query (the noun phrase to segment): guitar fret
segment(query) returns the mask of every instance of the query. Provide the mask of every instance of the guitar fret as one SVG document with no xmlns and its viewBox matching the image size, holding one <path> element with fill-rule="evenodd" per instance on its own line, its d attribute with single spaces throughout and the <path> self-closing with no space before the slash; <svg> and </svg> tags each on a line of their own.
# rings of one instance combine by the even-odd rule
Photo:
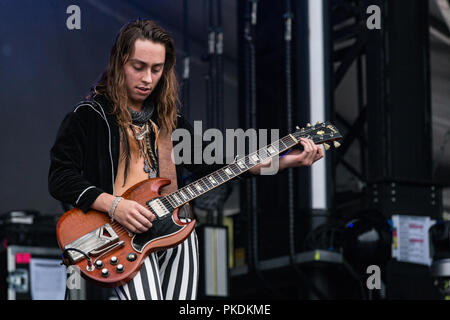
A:
<svg viewBox="0 0 450 320">
<path fill-rule="evenodd" d="M 241 172 L 239 168 L 236 164 L 232 164 L 229 166 L 231 170 L 232 170 L 235 175 L 239 175 Z"/>
<path fill-rule="evenodd" d="M 179 204 L 183 203 L 183 200 L 178 196 L 176 192 L 174 194 L 173 192 L 173 197 L 175 198 L 178 203 Z"/>
<path fill-rule="evenodd" d="M 175 207 L 173 208 L 177 207 L 177 206 L 174 200 L 170 194 L 166 196 L 167 201 L 168 200 L 172 207 Z"/>
<path fill-rule="evenodd" d="M 292 144 L 293 142 L 293 145 L 297 144 L 299 141 L 291 134 L 290 134 L 287 136 L 293 140 Z"/>
<path fill-rule="evenodd" d="M 207 191 L 209 191 L 212 187 L 211 182 L 210 184 L 209 180 L 205 177 L 201 179 L 201 181 L 206 187 Z"/>
<path fill-rule="evenodd" d="M 260 149 L 258 153 L 259 156 L 262 161 L 266 160 L 268 158 L 266 153 L 268 152 L 265 149 L 265 148 L 261 149 Z"/>
<path fill-rule="evenodd" d="M 228 167 L 224 169 L 224 171 L 230 178 L 233 174 L 233 173 L 231 169 L 229 168 L 231 167 Z"/>
<path fill-rule="evenodd" d="M 214 178 L 220 183 L 223 183 L 223 179 L 222 178 L 218 172 L 214 172 L 216 173 L 213 173 Z"/>
<path fill-rule="evenodd" d="M 227 180 L 231 180 L 235 175 L 231 169 L 230 167 L 227 167 L 225 172 L 227 179 Z"/>
<path fill-rule="evenodd" d="M 290 136 L 287 136 L 282 139 L 284 144 L 289 148 L 295 145 L 296 143 L 295 141 L 293 144 L 292 139 L 294 139 Z"/>
<path fill-rule="evenodd" d="M 256 164 L 260 161 L 260 160 L 257 154 L 252 154 L 250 157 L 252 161 Z"/>
<path fill-rule="evenodd" d="M 196 195 L 191 189 L 192 188 L 188 186 L 185 188 L 193 198 L 197 196 Z"/>
<path fill-rule="evenodd" d="M 275 146 L 271 145 L 267 148 L 267 149 L 271 156 L 272 156 L 278 152 L 278 150 Z"/>
<path fill-rule="evenodd" d="M 209 177 L 204 177 L 203 179 L 205 184 L 207 185 L 208 189 L 208 191 L 214 188 L 214 186 L 208 178 Z"/>
<path fill-rule="evenodd" d="M 239 160 L 238 159 L 237 164 L 240 168 L 244 170 L 248 169 L 243 160 Z"/>
<path fill-rule="evenodd" d="M 227 177 L 227 176 L 223 170 L 222 168 L 219 172 L 218 170 L 218 173 L 222 179 L 223 181 L 224 182 L 228 180 Z"/>
<path fill-rule="evenodd" d="M 194 198 L 198 196 L 198 195 L 192 183 L 186 188 L 188 191 Z"/>
<path fill-rule="evenodd" d="M 203 189 L 199 183 L 200 182 L 196 182 L 194 185 L 194 186 L 198 192 L 202 193 L 203 191 Z"/>
<path fill-rule="evenodd" d="M 225 175 L 221 174 L 220 173 L 221 182 L 222 180 L 221 184 L 225 183 L 227 181 L 227 177 Z"/>
<path fill-rule="evenodd" d="M 223 170 L 219 170 L 221 171 L 218 171 L 218 174 L 222 180 L 222 184 L 223 183 L 227 181 L 227 177 L 225 173 L 224 174 Z"/>
<path fill-rule="evenodd" d="M 209 191 L 210 188 L 206 179 L 203 178 L 201 179 L 200 180 L 201 185 L 204 190 L 203 192 L 205 192 Z"/>
<path fill-rule="evenodd" d="M 180 195 L 181 193 L 181 197 L 186 201 L 189 201 L 189 197 L 187 197 L 185 193 L 184 193 L 182 189 L 180 189 L 179 192 Z"/>
<path fill-rule="evenodd" d="M 210 181 L 212 185 L 217 185 L 218 183 L 211 174 L 209 177 L 208 175 L 208 180 Z"/>
<path fill-rule="evenodd" d="M 176 194 L 172 194 L 171 196 L 174 200 L 176 206 L 178 206 L 183 202 L 178 198 L 177 198 Z"/>
</svg>

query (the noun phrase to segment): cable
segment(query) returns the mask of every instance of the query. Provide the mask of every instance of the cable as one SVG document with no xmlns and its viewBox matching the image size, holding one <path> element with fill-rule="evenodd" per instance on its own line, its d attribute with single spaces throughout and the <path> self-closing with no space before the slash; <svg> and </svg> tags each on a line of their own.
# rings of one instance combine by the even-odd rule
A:
<svg viewBox="0 0 450 320">
<path fill-rule="evenodd" d="M 81 250 L 76 248 L 68 248 L 64 249 L 61 255 L 62 256 L 62 260 L 61 265 L 65 264 L 64 262 L 66 253 L 69 251 L 75 251 L 80 253 L 84 255 L 87 259 L 87 263 L 89 268 L 93 267 L 92 266 L 92 261 L 88 254 Z M 66 284 L 65 295 L 64 300 L 69 300 L 70 296 L 69 295 L 69 290 L 67 285 Z"/>
<path fill-rule="evenodd" d="M 74 251 L 78 252 L 82 254 L 86 257 L 88 261 L 87 260 L 88 267 L 91 267 L 92 265 L 92 261 L 88 254 L 81 250 L 76 248 L 67 248 L 63 251 L 62 256 L 62 260 L 61 265 L 65 263 L 64 262 L 65 256 L 68 251 Z"/>
</svg>

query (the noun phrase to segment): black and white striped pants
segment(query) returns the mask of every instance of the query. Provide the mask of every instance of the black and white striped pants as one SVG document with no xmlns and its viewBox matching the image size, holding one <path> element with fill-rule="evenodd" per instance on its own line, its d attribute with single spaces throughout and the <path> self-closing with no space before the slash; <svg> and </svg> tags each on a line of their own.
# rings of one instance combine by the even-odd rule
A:
<svg viewBox="0 0 450 320">
<path fill-rule="evenodd" d="M 195 300 L 197 293 L 199 263 L 198 250 L 198 243 L 197 236 L 194 230 L 188 238 L 177 246 L 166 250 L 152 253 L 146 258 L 139 272 L 131 281 L 124 285 L 114 288 L 120 300 Z"/>
</svg>

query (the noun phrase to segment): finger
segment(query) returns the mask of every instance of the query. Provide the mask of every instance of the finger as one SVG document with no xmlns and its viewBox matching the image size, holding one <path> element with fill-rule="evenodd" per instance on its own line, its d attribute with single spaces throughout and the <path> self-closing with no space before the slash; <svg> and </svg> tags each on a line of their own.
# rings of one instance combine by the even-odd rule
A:
<svg viewBox="0 0 450 320">
<path fill-rule="evenodd" d="M 311 164 L 311 157 L 312 149 L 311 151 L 312 146 L 311 145 L 307 139 L 302 138 L 301 141 L 302 146 L 303 144 L 304 149 L 297 159 L 299 165 L 301 166 L 305 165 L 307 166 Z"/>
<path fill-rule="evenodd" d="M 316 154 L 317 160 L 318 160 L 324 157 L 324 148 L 321 146 L 319 146 L 317 152 L 317 156 Z"/>
<path fill-rule="evenodd" d="M 145 227 L 150 228 L 152 225 L 151 221 L 138 210 L 134 211 L 133 212 L 132 217 L 142 225 Z"/>
<path fill-rule="evenodd" d="M 323 151 L 321 147 L 319 147 L 315 155 L 314 154 L 314 158 L 313 162 L 315 162 L 321 159 L 322 157 L 323 159 L 324 154 L 323 156 Z"/>
<path fill-rule="evenodd" d="M 309 142 L 312 149 L 314 153 L 316 153 L 318 148 L 318 145 L 315 144 L 313 140 L 309 139 L 308 138 L 308 142 Z"/>
<path fill-rule="evenodd" d="M 313 144 L 313 148 L 314 152 L 313 153 L 313 159 L 315 159 L 320 151 L 318 150 L 321 150 L 321 146 L 317 145 L 312 141 L 310 142 Z"/>
<path fill-rule="evenodd" d="M 317 149 L 317 147 L 315 143 L 310 139 L 307 139 L 307 143 L 308 143 L 312 154 L 315 154 Z"/>
<path fill-rule="evenodd" d="M 155 219 L 155 215 L 149 210 L 145 208 L 145 207 L 139 204 L 137 208 L 139 212 L 143 215 L 151 222 Z"/>
<path fill-rule="evenodd" d="M 313 153 L 312 151 L 311 156 L 309 159 L 311 164 L 318 160 L 317 156 L 320 149 L 320 147 L 315 144 L 312 140 L 308 141 L 312 144 L 311 148 L 313 149 Z"/>
<path fill-rule="evenodd" d="M 302 138 L 300 142 L 301 142 L 301 143 L 304 148 L 304 152 L 309 153 L 311 150 L 310 151 L 311 147 L 309 143 L 308 143 L 307 139 Z"/>
<path fill-rule="evenodd" d="M 144 232 L 148 230 L 148 228 L 146 227 L 137 220 L 133 218 L 130 218 L 129 221 L 129 223 L 132 227 L 136 233 L 140 233 Z"/>
<path fill-rule="evenodd" d="M 308 146 L 308 151 L 306 155 L 306 159 L 309 164 L 313 161 L 315 157 L 316 149 L 317 148 L 313 141 L 309 139 L 304 139 L 306 140 L 305 142 Z"/>
<path fill-rule="evenodd" d="M 136 229 L 133 224 L 129 223 L 128 221 L 124 222 L 123 221 L 122 226 L 128 231 L 126 232 L 136 233 L 140 233 L 139 230 Z"/>
</svg>

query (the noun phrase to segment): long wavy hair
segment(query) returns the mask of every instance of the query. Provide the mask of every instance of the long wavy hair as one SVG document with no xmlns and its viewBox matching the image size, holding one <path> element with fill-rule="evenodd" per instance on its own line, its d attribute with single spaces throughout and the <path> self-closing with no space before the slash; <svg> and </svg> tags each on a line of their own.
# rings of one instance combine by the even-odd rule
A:
<svg viewBox="0 0 450 320">
<path fill-rule="evenodd" d="M 161 129 L 164 128 L 170 133 L 176 128 L 177 112 L 177 108 L 179 104 L 179 90 L 175 72 L 176 56 L 174 43 L 169 33 L 152 20 L 146 20 L 138 19 L 124 25 L 117 36 L 110 53 L 108 66 L 91 92 L 91 97 L 95 94 L 100 94 L 106 96 L 112 103 L 113 107 L 112 111 L 115 116 L 122 135 L 124 144 L 124 155 L 126 158 L 124 183 L 126 180 L 130 157 L 130 148 L 129 137 L 127 130 L 131 123 L 131 116 L 128 110 L 128 98 L 125 83 L 124 65 L 132 55 L 136 40 L 147 40 L 164 45 L 165 49 L 165 61 L 162 75 L 156 87 L 150 96 L 157 112 L 157 121 Z"/>
</svg>

